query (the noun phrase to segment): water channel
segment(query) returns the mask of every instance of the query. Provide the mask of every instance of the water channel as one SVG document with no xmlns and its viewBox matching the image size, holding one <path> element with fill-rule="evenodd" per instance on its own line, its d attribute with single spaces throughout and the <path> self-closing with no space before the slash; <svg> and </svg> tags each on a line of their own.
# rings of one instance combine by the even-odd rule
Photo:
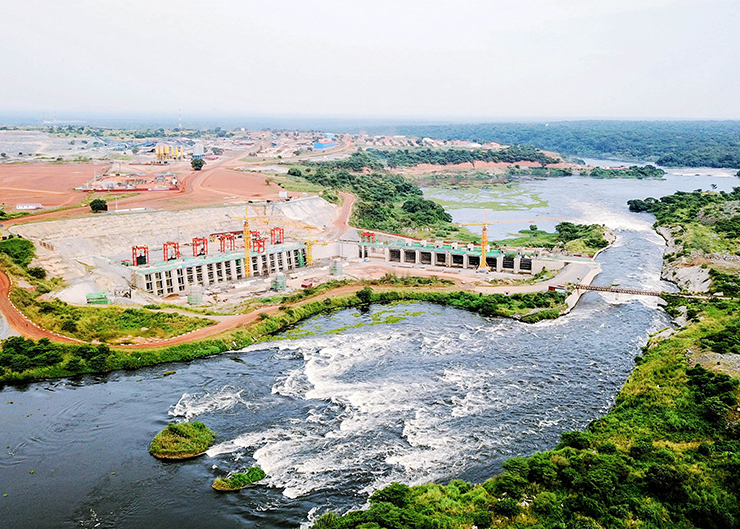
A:
<svg viewBox="0 0 740 529">
<path fill-rule="evenodd" d="M 586 294 L 572 313 L 560 319 L 528 325 L 423 303 L 372 307 L 369 311 L 349 310 L 308 320 L 288 333 L 293 339 L 263 344 L 195 362 L 170 364 L 137 371 L 42 382 L 0 390 L 0 517 L 2 527 L 199 527 L 296 527 L 326 511 L 363 507 L 371 491 L 393 481 L 418 483 L 459 478 L 480 482 L 500 470 L 504 459 L 554 447 L 561 432 L 581 428 L 608 410 L 648 335 L 670 323 L 654 300 L 594 292 Z M 663 241 L 651 229 L 652 217 L 628 212 L 625 200 L 711 187 L 727 190 L 740 182 L 717 170 L 673 170 L 664 181 L 598 180 L 574 177 L 522 183 L 517 190 L 537 199 L 539 206 L 525 212 L 491 208 L 489 219 L 526 219 L 520 224 L 496 225 L 492 237 L 500 237 L 536 222 L 541 229 L 553 227 L 535 218 L 560 217 L 577 222 L 606 223 L 619 237 L 614 246 L 599 257 L 603 270 L 594 283 L 653 290 L 673 288 L 659 279 Z M 206 456 L 177 464 L 157 461 L 146 453 L 151 437 L 171 420 L 200 419 L 219 434 L 216 444 Z M 473 221 L 482 215 L 476 204 L 500 201 L 497 190 L 426 190 L 460 203 L 450 210 L 457 221 Z M 209 487 L 214 478 L 256 463 L 269 474 L 264 484 L 232 494 L 217 493 Z"/>
</svg>

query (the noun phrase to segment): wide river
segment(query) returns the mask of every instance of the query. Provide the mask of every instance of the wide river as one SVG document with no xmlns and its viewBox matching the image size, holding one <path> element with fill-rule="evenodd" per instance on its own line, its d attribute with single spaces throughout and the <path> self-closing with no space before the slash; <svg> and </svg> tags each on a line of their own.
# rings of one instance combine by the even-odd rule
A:
<svg viewBox="0 0 740 529">
<path fill-rule="evenodd" d="M 669 318 L 653 300 L 593 292 L 584 296 L 570 316 L 529 325 L 422 303 L 372 307 L 369 311 L 348 310 L 308 320 L 288 333 L 293 339 L 267 343 L 195 362 L 170 364 L 137 371 L 42 382 L 0 390 L 0 526 L 4 528 L 49 527 L 183 528 L 296 527 L 331 509 L 341 512 L 365 505 L 370 492 L 391 482 L 419 483 L 457 478 L 481 482 L 500 470 L 504 459 L 554 447 L 561 432 L 581 428 L 608 411 L 649 334 L 669 324 Z M 655 290 L 674 288 L 659 279 L 663 241 L 651 229 L 651 216 L 627 212 L 626 200 L 701 188 L 729 189 L 740 182 L 725 171 L 673 170 L 664 181 L 596 180 L 575 177 L 528 182 L 508 191 L 426 191 L 458 205 L 450 208 L 457 221 L 477 221 L 482 214 L 476 203 L 491 209 L 489 219 L 523 221 L 496 226 L 494 237 L 526 227 L 542 217 L 561 217 L 570 221 L 607 224 L 619 236 L 614 246 L 599 257 L 603 270 L 594 283 Z M 158 461 L 147 454 L 148 442 L 168 421 L 201 419 L 219 435 L 208 455 L 178 464 Z M 262 485 L 229 494 L 215 492 L 209 486 L 215 477 L 258 463 L 269 475 Z M 511 211 L 502 206 L 507 202 L 534 209 Z"/>
</svg>

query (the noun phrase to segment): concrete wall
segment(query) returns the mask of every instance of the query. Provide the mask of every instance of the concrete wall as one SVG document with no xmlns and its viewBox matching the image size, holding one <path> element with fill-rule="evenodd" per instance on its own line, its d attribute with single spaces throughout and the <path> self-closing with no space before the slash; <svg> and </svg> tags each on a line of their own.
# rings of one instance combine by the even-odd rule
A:
<svg viewBox="0 0 740 529">
<path fill-rule="evenodd" d="M 130 257 L 131 247 L 136 245 L 148 246 L 152 254 L 159 252 L 164 242 L 177 241 L 184 247 L 194 238 L 222 232 L 243 230 L 243 221 L 229 216 L 244 217 L 245 205 L 175 211 L 163 211 L 123 214 L 103 214 L 83 218 L 23 224 L 11 227 L 11 231 L 34 241 L 52 245 L 55 251 L 72 258 L 85 258 L 91 256 L 104 256 L 120 258 Z M 319 227 L 331 224 L 337 207 L 318 197 L 310 197 L 289 202 L 276 202 L 266 206 L 248 205 L 249 216 L 273 216 L 269 227 L 281 226 L 281 216 L 285 221 L 286 234 L 302 240 L 307 232 L 294 224 L 303 223 Z M 252 228 L 264 231 L 268 225 L 257 221 Z M 189 250 L 182 249 L 183 255 Z"/>
</svg>

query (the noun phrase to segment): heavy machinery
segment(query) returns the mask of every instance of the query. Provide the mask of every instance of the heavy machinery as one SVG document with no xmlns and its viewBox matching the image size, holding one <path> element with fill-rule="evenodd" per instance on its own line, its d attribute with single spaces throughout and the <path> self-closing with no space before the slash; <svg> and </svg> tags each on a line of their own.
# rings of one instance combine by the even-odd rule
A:
<svg viewBox="0 0 740 529">
<path fill-rule="evenodd" d="M 526 222 L 549 221 L 564 220 L 561 218 L 551 218 L 529 219 L 502 220 L 498 221 L 487 221 L 487 211 L 484 212 L 484 222 L 459 223 L 460 226 L 482 226 L 481 243 L 481 256 L 479 265 L 477 270 L 483 272 L 488 272 L 490 269 L 487 264 L 488 236 L 488 226 L 493 224 Z"/>
<path fill-rule="evenodd" d="M 257 217 L 249 217 L 248 212 L 248 208 L 245 208 L 245 217 L 229 216 L 230 218 L 243 220 L 244 223 L 243 228 L 244 252 L 244 277 L 251 277 L 252 273 L 251 258 L 251 249 L 252 233 L 250 229 L 250 221 L 259 222 L 263 222 L 269 225 L 269 220 Z M 263 250 L 264 252 L 264 245 Z"/>
</svg>

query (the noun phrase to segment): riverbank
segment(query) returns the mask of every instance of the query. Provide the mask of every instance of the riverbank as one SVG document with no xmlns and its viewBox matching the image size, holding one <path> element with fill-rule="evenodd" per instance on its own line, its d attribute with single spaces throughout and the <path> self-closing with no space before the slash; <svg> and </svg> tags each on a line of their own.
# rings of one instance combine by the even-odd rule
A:
<svg viewBox="0 0 740 529">
<path fill-rule="evenodd" d="M 553 291 L 515 294 L 487 294 L 460 291 L 450 286 L 422 287 L 418 288 L 382 286 L 371 287 L 358 284 L 342 287 L 305 300 L 263 307 L 243 316 L 240 324 L 215 337 L 193 342 L 192 334 L 187 342 L 174 345 L 163 344 L 159 347 L 141 348 L 137 346 L 90 351 L 88 345 L 49 344 L 46 359 L 55 361 L 49 365 L 34 363 L 37 350 L 33 342 L 15 346 L 12 352 L 3 352 L 0 358 L 4 370 L 0 383 L 15 383 L 50 378 L 66 377 L 86 373 L 106 372 L 122 369 L 134 369 L 173 361 L 187 361 L 245 347 L 257 342 L 271 339 L 274 334 L 285 330 L 311 316 L 357 306 L 400 301 L 425 301 L 464 309 L 484 315 L 513 318 L 527 323 L 556 318 L 567 309 L 564 295 Z M 24 368 L 20 370 L 12 369 L 15 364 Z M 19 362 L 24 355 L 27 360 Z"/>
</svg>

